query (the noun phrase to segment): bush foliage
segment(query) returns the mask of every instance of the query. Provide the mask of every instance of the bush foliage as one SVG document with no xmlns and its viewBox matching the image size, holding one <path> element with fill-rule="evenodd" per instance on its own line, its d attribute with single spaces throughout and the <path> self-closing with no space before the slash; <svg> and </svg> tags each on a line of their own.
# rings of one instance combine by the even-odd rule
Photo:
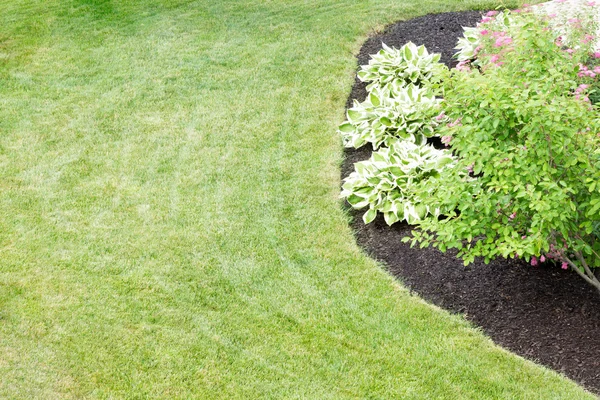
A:
<svg viewBox="0 0 600 400">
<path fill-rule="evenodd" d="M 593 50 L 595 26 L 582 18 L 569 19 L 568 40 L 563 30 L 554 29 L 552 17 L 542 18 L 526 9 L 518 14 L 507 12 L 489 12 L 475 28 L 469 28 L 457 46 L 459 63 L 451 73 L 436 67 L 437 78 L 421 79 L 426 91 L 428 82 L 441 82 L 442 103 L 435 104 L 445 110 L 430 124 L 422 123 L 450 147 L 454 157 L 445 152 L 437 154 L 421 140 L 409 145 L 392 145 L 384 139 L 376 143 L 388 147 L 374 154 L 371 160 L 357 164 L 357 171 L 346 180 L 343 194 L 354 207 L 369 206 L 365 222 L 373 220 L 377 212 L 382 212 L 389 224 L 402 220 L 418 225 L 409 239 L 413 244 L 432 245 L 442 250 L 457 248 L 466 265 L 481 256 L 487 262 L 495 257 L 521 257 L 533 265 L 552 259 L 565 268 L 571 268 L 600 291 L 600 283 L 594 273 L 594 268 L 600 267 L 600 120 L 596 105 L 600 54 Z M 388 85 L 387 76 L 403 76 L 386 70 L 385 77 L 372 80 Z M 414 157 L 413 153 L 431 169 L 413 163 Z M 447 159 L 447 163 L 434 164 L 435 157 Z M 378 95 L 380 104 L 395 103 Z M 411 212 L 403 211 L 407 204 L 413 207 Z M 379 76 L 372 72 L 368 77 Z"/>
</svg>

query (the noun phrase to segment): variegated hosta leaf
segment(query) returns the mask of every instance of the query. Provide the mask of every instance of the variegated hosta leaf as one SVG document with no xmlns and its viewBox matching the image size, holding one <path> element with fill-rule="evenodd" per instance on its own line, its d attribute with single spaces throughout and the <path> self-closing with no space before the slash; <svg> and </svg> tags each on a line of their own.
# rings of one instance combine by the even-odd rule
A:
<svg viewBox="0 0 600 400">
<path fill-rule="evenodd" d="M 454 168 L 455 160 L 449 151 L 436 149 L 431 146 L 419 146 L 413 143 L 405 141 L 399 141 L 392 144 L 390 148 L 385 148 L 373 153 L 370 159 L 355 164 L 355 171 L 345 179 L 340 197 L 347 199 L 353 208 L 358 209 L 368 207 L 368 211 L 362 216 L 365 223 L 371 222 L 379 212 L 383 214 L 386 222 L 390 225 L 396 222 L 405 220 L 411 224 L 424 218 L 428 215 L 439 216 L 440 209 L 431 209 L 423 203 L 423 199 L 427 198 L 436 185 L 426 184 L 428 180 L 438 178 L 443 168 Z"/>
<path fill-rule="evenodd" d="M 367 87 L 368 92 L 377 88 L 381 89 L 392 83 L 402 86 L 410 84 L 421 86 L 430 86 L 430 84 L 439 82 L 440 76 L 440 72 L 446 68 L 440 61 L 440 54 L 429 54 L 427 50 L 424 46 L 417 46 L 410 41 L 399 49 L 389 47 L 382 43 L 383 49 L 371 57 L 368 65 L 363 65 L 357 75 L 360 80 L 364 82 L 371 82 Z"/>
<path fill-rule="evenodd" d="M 458 39 L 455 49 L 459 51 L 453 56 L 459 61 L 463 61 L 474 60 L 476 57 L 476 48 L 481 45 L 481 37 L 479 28 L 467 27 L 463 27 L 463 37 Z"/>
<path fill-rule="evenodd" d="M 342 136 L 345 146 L 358 148 L 370 142 L 375 150 L 383 145 L 389 146 L 396 140 L 406 140 L 420 145 L 425 143 L 426 138 L 434 135 L 436 127 L 441 119 L 435 117 L 440 114 L 441 100 L 436 98 L 432 92 L 425 88 L 420 88 L 411 84 L 407 86 L 402 86 L 393 83 L 384 89 L 375 89 L 369 94 L 364 102 L 360 103 L 355 100 L 354 105 L 347 112 L 347 121 L 340 125 L 338 131 Z"/>
</svg>

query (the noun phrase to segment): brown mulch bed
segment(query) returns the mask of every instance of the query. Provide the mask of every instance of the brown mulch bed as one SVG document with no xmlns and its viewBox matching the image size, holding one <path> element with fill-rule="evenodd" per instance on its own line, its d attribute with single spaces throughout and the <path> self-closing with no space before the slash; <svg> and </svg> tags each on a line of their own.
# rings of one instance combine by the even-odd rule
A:
<svg viewBox="0 0 600 400">
<path fill-rule="evenodd" d="M 361 218 L 363 212 L 351 210 L 352 224 L 358 244 L 370 255 L 384 264 L 390 273 L 423 298 L 452 312 L 460 313 L 479 327 L 498 344 L 522 356 L 561 372 L 593 392 L 600 395 L 600 295 L 573 272 L 548 264 L 533 267 L 522 261 L 499 259 L 486 265 L 480 260 L 466 267 L 451 253 L 444 254 L 433 248 L 418 249 L 401 242 L 401 238 L 410 234 L 412 228 L 403 222 L 388 227 L 380 216 L 373 223 L 365 225 Z M 402 21 L 390 26 L 382 33 L 368 39 L 364 44 L 358 56 L 358 65 L 367 64 L 370 55 L 377 52 L 383 42 L 389 46 L 399 47 L 409 41 L 419 45 L 424 44 L 430 52 L 442 53 L 442 61 L 451 67 L 456 63 L 451 60 L 457 38 L 462 35 L 462 26 L 474 26 L 481 17 L 480 11 L 429 15 L 408 21 Z M 353 171 L 353 163 L 369 158 L 372 149 L 367 146 L 357 150 L 348 149 L 342 171 L 343 179 Z M 366 95 L 365 85 L 356 80 L 347 104 L 353 99 L 363 100 Z"/>
</svg>

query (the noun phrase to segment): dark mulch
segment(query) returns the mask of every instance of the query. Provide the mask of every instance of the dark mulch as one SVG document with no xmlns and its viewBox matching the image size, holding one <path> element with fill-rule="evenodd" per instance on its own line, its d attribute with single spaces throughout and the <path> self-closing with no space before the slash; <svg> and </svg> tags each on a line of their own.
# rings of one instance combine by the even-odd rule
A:
<svg viewBox="0 0 600 400">
<path fill-rule="evenodd" d="M 600 295 L 575 274 L 550 265 L 533 267 L 521 261 L 498 259 L 487 265 L 479 261 L 464 268 L 462 261 L 448 253 L 444 254 L 432 248 L 418 249 L 402 243 L 401 238 L 411 233 L 411 227 L 400 222 L 389 228 L 380 217 L 366 227 L 361 218 L 362 212 L 351 211 L 353 228 L 358 242 L 371 256 L 385 264 L 391 273 L 412 290 L 427 300 L 450 311 L 464 314 L 466 318 L 482 328 L 496 343 L 518 354 L 561 372 L 596 393 L 600 393 Z M 442 53 L 442 61 L 451 65 L 457 38 L 462 35 L 462 26 L 474 26 L 481 16 L 479 11 L 431 15 L 394 24 L 378 35 L 367 40 L 358 57 L 359 65 L 366 64 L 370 54 L 376 53 L 383 42 L 390 46 L 400 47 L 409 40 L 418 45 L 424 44 L 430 51 Z M 353 163 L 370 157 L 370 147 L 357 150 L 347 150 L 341 177 L 347 177 L 353 169 Z M 362 101 L 366 97 L 365 85 L 356 80 L 348 104 L 355 98 Z"/>
</svg>

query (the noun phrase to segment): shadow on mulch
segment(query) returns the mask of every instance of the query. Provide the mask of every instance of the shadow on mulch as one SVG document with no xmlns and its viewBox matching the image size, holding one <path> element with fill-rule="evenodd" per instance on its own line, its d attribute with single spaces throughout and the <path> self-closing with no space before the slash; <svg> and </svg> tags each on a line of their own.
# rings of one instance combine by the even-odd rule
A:
<svg viewBox="0 0 600 400">
<path fill-rule="evenodd" d="M 520 355 L 561 372 L 593 392 L 600 395 L 600 295 L 590 286 L 574 273 L 549 265 L 533 267 L 522 261 L 498 259 L 486 265 L 480 260 L 466 267 L 450 252 L 444 254 L 433 248 L 418 249 L 401 242 L 401 238 L 411 234 L 411 227 L 404 223 L 398 223 L 389 228 L 380 216 L 372 224 L 365 225 L 362 221 L 362 211 L 349 210 L 358 244 L 372 257 L 386 265 L 389 271 L 409 288 L 425 299 L 452 312 L 460 313 L 482 329 L 498 344 Z M 449 66 L 456 65 L 451 58 L 458 37 L 462 36 L 462 26 L 475 26 L 482 16 L 479 11 L 429 15 L 389 26 L 384 32 L 366 40 L 358 56 L 358 65 L 368 64 L 369 55 L 377 52 L 383 42 L 389 46 L 399 47 L 409 41 L 419 45 L 424 44 L 430 52 L 442 53 L 441 60 Z M 342 179 L 353 171 L 353 163 L 370 158 L 371 148 L 367 146 L 358 150 L 348 149 L 342 169 Z M 352 99 L 364 100 L 366 96 L 365 86 L 357 78 L 346 106 L 351 106 Z"/>
</svg>

